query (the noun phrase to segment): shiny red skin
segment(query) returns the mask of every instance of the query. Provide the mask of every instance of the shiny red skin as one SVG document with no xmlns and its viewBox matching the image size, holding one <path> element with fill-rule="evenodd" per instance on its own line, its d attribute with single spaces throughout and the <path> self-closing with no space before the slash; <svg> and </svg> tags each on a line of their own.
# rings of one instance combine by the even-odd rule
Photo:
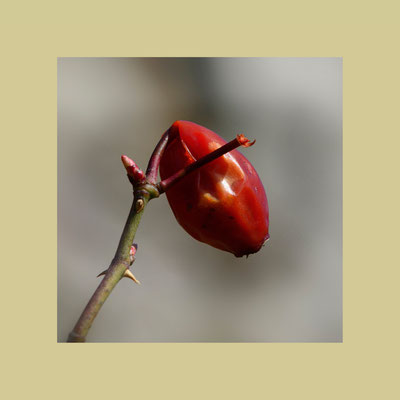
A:
<svg viewBox="0 0 400 400">
<path fill-rule="evenodd" d="M 236 149 L 207 164 L 196 170 L 185 177 L 166 192 L 169 203 L 178 222 L 191 236 L 200 241 L 222 250 L 228 251 L 239 257 L 257 252 L 269 237 L 269 212 L 266 194 L 259 176 L 248 160 Z M 169 139 L 160 163 L 160 175 L 162 180 L 167 178 L 182 168 L 218 148 L 227 142 L 218 135 L 205 127 L 187 121 L 176 121 L 169 129 Z"/>
</svg>

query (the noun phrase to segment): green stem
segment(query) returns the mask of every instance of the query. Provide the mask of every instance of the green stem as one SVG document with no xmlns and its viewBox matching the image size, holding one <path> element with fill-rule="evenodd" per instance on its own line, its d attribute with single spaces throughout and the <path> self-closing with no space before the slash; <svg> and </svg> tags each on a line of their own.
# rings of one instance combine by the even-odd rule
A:
<svg viewBox="0 0 400 400">
<path fill-rule="evenodd" d="M 143 182 L 136 182 L 128 172 L 128 177 L 135 190 L 133 203 L 120 240 L 119 245 L 114 258 L 103 279 L 86 306 L 74 328 L 69 335 L 67 342 L 85 342 L 87 334 L 101 307 L 124 274 L 130 265 L 130 250 L 144 209 L 150 199 L 157 197 L 190 173 L 206 164 L 211 162 L 226 153 L 240 146 L 248 147 L 252 145 L 249 140 L 242 135 L 237 135 L 236 139 L 229 142 L 212 152 L 201 158 L 177 172 L 170 177 L 156 184 L 157 173 L 162 155 L 168 143 L 168 131 L 166 131 L 153 152 L 149 162 L 146 174 L 146 180 Z M 126 158 L 121 158 L 126 167 Z M 130 165 L 128 160 L 129 167 L 135 164 Z"/>
<path fill-rule="evenodd" d="M 139 196 L 143 202 L 138 213 L 136 210 L 137 208 L 138 196 L 135 195 L 130 212 L 128 217 L 114 258 L 103 279 L 86 306 L 74 328 L 69 335 L 67 342 L 85 342 L 87 334 L 91 326 L 101 307 L 106 300 L 113 289 L 123 276 L 125 272 L 130 266 L 130 251 L 144 208 L 149 200 L 149 196 Z"/>
</svg>

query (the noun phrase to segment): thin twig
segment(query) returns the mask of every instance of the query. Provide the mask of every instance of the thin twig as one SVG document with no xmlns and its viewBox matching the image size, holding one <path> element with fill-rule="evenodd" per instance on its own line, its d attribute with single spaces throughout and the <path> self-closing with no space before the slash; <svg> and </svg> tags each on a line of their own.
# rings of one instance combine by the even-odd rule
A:
<svg viewBox="0 0 400 400">
<path fill-rule="evenodd" d="M 251 142 L 243 135 L 237 135 L 236 138 L 217 149 L 192 163 L 178 171 L 173 175 L 158 183 L 156 186 L 160 194 L 163 193 L 178 182 L 184 177 L 190 173 L 206 164 L 211 162 L 225 154 L 241 146 L 248 147 L 253 145 L 255 141 Z"/>
<path fill-rule="evenodd" d="M 169 134 L 169 130 L 167 130 L 162 136 L 160 140 L 154 150 L 150 158 L 146 172 L 146 176 L 147 182 L 151 184 L 155 184 L 157 180 L 158 170 L 161 158 L 164 151 L 168 142 Z"/>
<path fill-rule="evenodd" d="M 114 258 L 103 279 L 86 306 L 74 328 L 68 338 L 67 342 L 85 342 L 87 334 L 91 326 L 101 307 L 113 289 L 123 276 L 125 272 L 130 266 L 130 250 L 145 206 L 148 201 L 145 197 L 143 200 L 143 206 L 139 212 L 136 211 L 136 207 L 137 199 L 134 198 L 132 206 L 128 217 Z"/>
</svg>

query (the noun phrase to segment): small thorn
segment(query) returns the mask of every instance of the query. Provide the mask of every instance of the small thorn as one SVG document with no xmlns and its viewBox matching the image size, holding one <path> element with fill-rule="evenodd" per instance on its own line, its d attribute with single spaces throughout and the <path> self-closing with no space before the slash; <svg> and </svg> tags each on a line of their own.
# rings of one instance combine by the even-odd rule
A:
<svg viewBox="0 0 400 400">
<path fill-rule="evenodd" d="M 136 202 L 135 207 L 136 212 L 138 213 L 142 211 L 144 207 L 144 203 L 143 199 L 139 198 Z"/>
<path fill-rule="evenodd" d="M 105 270 L 98 275 L 96 276 L 99 277 L 106 274 L 108 270 L 107 268 L 106 270 Z"/>
<path fill-rule="evenodd" d="M 128 278 L 134 281 L 135 283 L 140 284 L 140 281 L 135 278 L 135 277 L 129 269 L 127 269 L 124 273 L 123 277 L 124 277 Z"/>
</svg>

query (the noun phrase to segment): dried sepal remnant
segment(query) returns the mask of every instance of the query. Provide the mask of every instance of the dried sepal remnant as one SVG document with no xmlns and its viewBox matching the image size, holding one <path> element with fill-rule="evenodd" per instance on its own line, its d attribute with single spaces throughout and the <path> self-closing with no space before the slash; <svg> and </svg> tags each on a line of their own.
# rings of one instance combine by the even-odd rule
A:
<svg viewBox="0 0 400 400">
<path fill-rule="evenodd" d="M 269 212 L 267 199 L 263 185 L 256 171 L 247 159 L 238 150 L 233 150 L 218 158 L 185 176 L 177 183 L 166 191 L 167 198 L 174 214 L 179 223 L 191 236 L 200 241 L 222 250 L 228 251 L 239 257 L 257 252 L 269 237 Z M 176 121 L 169 129 L 167 145 L 161 158 L 160 167 L 161 180 L 164 180 L 215 150 L 227 144 L 219 135 L 206 128 L 188 121 Z M 248 147 L 254 144 L 243 135 L 238 135 L 236 139 L 239 145 Z"/>
<path fill-rule="evenodd" d="M 254 145 L 256 141 L 257 140 L 253 140 L 252 142 L 247 138 L 246 138 L 244 134 L 238 134 L 236 138 L 240 145 L 246 147 L 250 147 Z"/>
</svg>

